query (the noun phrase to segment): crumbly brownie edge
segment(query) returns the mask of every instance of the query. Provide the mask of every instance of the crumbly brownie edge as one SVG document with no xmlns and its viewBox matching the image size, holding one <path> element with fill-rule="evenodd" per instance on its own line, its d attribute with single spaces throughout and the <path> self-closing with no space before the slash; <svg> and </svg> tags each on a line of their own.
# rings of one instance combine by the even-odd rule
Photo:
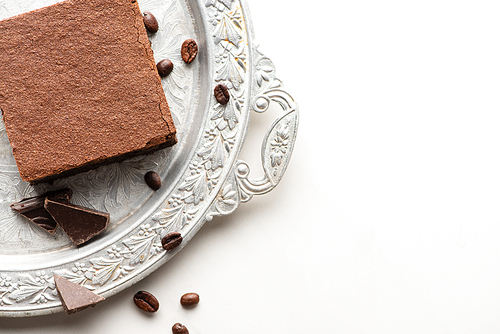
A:
<svg viewBox="0 0 500 334">
<path fill-rule="evenodd" d="M 98 167 L 118 162 L 135 157 L 141 155 L 145 155 L 150 154 L 158 150 L 166 148 L 174 145 L 177 141 L 174 134 L 167 136 L 166 141 L 158 145 L 148 147 L 148 148 L 125 153 L 124 154 L 101 160 L 96 160 L 89 163 L 70 170 L 66 170 L 59 173 L 29 181 L 31 185 L 33 185 L 46 182 L 50 182 L 60 178 L 71 176 L 76 174 L 98 168 Z"/>
</svg>

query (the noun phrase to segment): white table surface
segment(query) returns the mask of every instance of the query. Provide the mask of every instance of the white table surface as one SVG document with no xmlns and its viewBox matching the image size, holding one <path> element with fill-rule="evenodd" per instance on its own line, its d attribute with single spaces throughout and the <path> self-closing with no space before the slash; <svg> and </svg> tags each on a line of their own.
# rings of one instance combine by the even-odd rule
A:
<svg viewBox="0 0 500 334">
<path fill-rule="evenodd" d="M 0 333 L 168 333 L 175 322 L 186 324 L 191 334 L 320 333 L 500 333 L 500 286 L 500 26 L 498 1 L 402 0 L 303 1 L 249 0 L 253 23 L 262 50 L 276 63 L 279 77 L 301 106 L 299 134 L 292 160 L 281 184 L 272 192 L 242 205 L 234 214 L 208 222 L 184 250 L 148 278 L 90 310 L 70 316 L 62 314 L 22 319 L 0 319 Z M 242 155 L 257 170 L 260 141 L 273 115 L 258 115 L 252 119 L 252 128 Z M 137 290 L 151 291 L 161 302 L 160 311 L 151 315 L 139 311 L 131 300 Z M 201 302 L 195 309 L 183 310 L 178 301 L 183 292 L 198 291 Z"/>
</svg>

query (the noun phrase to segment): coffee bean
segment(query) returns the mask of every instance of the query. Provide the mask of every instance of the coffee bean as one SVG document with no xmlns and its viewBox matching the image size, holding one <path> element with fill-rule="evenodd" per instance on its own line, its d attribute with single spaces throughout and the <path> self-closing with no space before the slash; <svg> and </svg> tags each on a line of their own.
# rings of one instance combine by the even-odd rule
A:
<svg viewBox="0 0 500 334">
<path fill-rule="evenodd" d="M 158 23 L 155 17 L 152 13 L 148 12 L 144 12 L 143 16 L 143 20 L 146 28 L 149 32 L 154 33 L 156 33 L 158 30 Z"/>
<path fill-rule="evenodd" d="M 199 295 L 196 293 L 186 293 L 181 297 L 180 302 L 182 306 L 187 307 L 197 305 L 199 302 Z"/>
<path fill-rule="evenodd" d="M 149 312 L 154 312 L 158 311 L 159 307 L 159 303 L 157 299 L 151 293 L 144 291 L 138 291 L 134 296 L 134 302 L 138 308 L 139 308 L 144 311 Z"/>
<path fill-rule="evenodd" d="M 179 323 L 177 323 L 172 326 L 172 330 L 173 334 L 189 334 L 189 332 L 187 328 L 183 325 Z"/>
<path fill-rule="evenodd" d="M 176 232 L 171 232 L 164 236 L 161 241 L 163 248 L 168 251 L 172 250 L 181 244 L 183 239 L 180 233 Z"/>
<path fill-rule="evenodd" d="M 189 39 L 185 41 L 184 41 L 182 45 L 181 50 L 182 59 L 187 63 L 191 63 L 195 58 L 198 52 L 198 47 L 196 43 L 193 39 Z"/>
<path fill-rule="evenodd" d="M 158 190 L 161 186 L 161 179 L 159 175 L 155 172 L 154 171 L 150 171 L 146 173 L 144 178 L 146 183 L 150 188 L 154 190 Z"/>
<path fill-rule="evenodd" d="M 223 84 L 219 84 L 215 87 L 214 92 L 214 94 L 216 99 L 219 103 L 224 105 L 227 104 L 230 98 L 230 95 L 227 86 L 226 86 Z"/>
<path fill-rule="evenodd" d="M 157 68 L 158 72 L 161 77 L 165 77 L 169 75 L 172 72 L 173 68 L 173 63 L 168 59 L 164 59 L 157 64 Z"/>
</svg>

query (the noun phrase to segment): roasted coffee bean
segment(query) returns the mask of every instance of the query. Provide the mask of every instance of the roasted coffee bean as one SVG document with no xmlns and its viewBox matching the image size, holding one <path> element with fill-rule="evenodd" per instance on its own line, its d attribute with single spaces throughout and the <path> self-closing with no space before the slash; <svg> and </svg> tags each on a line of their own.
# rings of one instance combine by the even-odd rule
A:
<svg viewBox="0 0 500 334">
<path fill-rule="evenodd" d="M 177 323 L 172 326 L 172 330 L 173 334 L 189 334 L 189 332 L 187 328 L 183 325 L 179 323 Z"/>
<path fill-rule="evenodd" d="M 189 39 L 185 41 L 184 41 L 182 45 L 181 50 L 182 59 L 187 63 L 191 63 L 195 58 L 198 52 L 198 47 L 196 43 L 193 39 Z"/>
<path fill-rule="evenodd" d="M 147 30 L 152 33 L 156 33 L 157 32 L 159 27 L 158 24 L 158 23 L 155 17 L 152 13 L 148 12 L 144 12 L 143 17 L 144 24 Z"/>
<path fill-rule="evenodd" d="M 138 291 L 134 296 L 134 302 L 138 308 L 139 308 L 144 311 L 149 312 L 154 312 L 158 311 L 159 307 L 159 303 L 157 299 L 151 293 L 144 291 Z"/>
<path fill-rule="evenodd" d="M 146 173 L 144 178 L 146 183 L 150 188 L 154 190 L 158 190 L 161 186 L 161 179 L 159 175 L 155 172 L 154 171 L 150 171 Z"/>
<path fill-rule="evenodd" d="M 176 232 L 171 232 L 164 236 L 161 241 L 162 245 L 165 250 L 169 251 L 175 248 L 181 244 L 183 239 L 180 233 Z"/>
<path fill-rule="evenodd" d="M 223 84 L 219 84 L 215 87 L 214 92 L 214 94 L 216 99 L 219 103 L 224 105 L 227 104 L 230 98 L 230 95 L 227 86 L 226 86 Z"/>
<path fill-rule="evenodd" d="M 197 305 L 199 302 L 199 295 L 196 293 L 186 293 L 181 297 L 180 302 L 182 306 L 187 307 Z"/>
<path fill-rule="evenodd" d="M 173 68 L 173 64 L 169 59 L 165 59 L 161 61 L 156 65 L 157 67 L 158 72 L 161 77 L 165 77 L 169 75 L 172 72 Z"/>
</svg>

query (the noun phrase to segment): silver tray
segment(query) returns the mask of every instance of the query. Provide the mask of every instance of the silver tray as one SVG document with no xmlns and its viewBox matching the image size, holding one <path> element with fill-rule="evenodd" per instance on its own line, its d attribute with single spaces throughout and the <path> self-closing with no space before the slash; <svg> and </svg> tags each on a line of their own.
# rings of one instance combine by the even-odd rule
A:
<svg viewBox="0 0 500 334">
<path fill-rule="evenodd" d="M 230 214 L 243 202 L 249 201 L 253 195 L 269 192 L 279 183 L 289 162 L 296 136 L 298 121 L 298 110 L 292 97 L 283 90 L 282 84 L 276 77 L 274 64 L 257 49 L 246 2 L 238 0 L 139 0 L 141 11 L 150 11 L 158 18 L 160 30 L 150 37 L 156 60 L 168 58 L 174 62 L 174 71 L 162 82 L 178 131 L 179 142 L 175 147 L 59 180 L 52 185 L 44 184 L 33 187 L 20 179 L 4 127 L 0 120 L 0 316 L 19 317 L 55 313 L 63 310 L 52 278 L 55 273 L 107 297 L 117 293 L 142 279 L 174 256 L 206 222 L 217 216 Z M 86 245 L 76 248 L 59 228 L 53 236 L 43 231 L 12 211 L 8 205 L 25 197 L 68 186 L 74 191 L 72 202 L 110 212 L 111 221 L 107 231 Z M 264 136 L 261 153 L 264 176 L 258 179 L 249 179 L 250 167 L 237 158 L 247 131 L 250 111 L 265 112 L 272 101 L 278 102 L 282 110 Z M 54 0 L 0 0 L 0 20 L 9 17 L 58 2 Z M 190 37 L 198 42 L 200 53 L 192 64 L 186 65 L 180 57 L 180 44 Z M 179 248 L 167 253 L 161 248 L 160 238 L 170 231 L 180 231 L 185 239 Z M 163 179 L 163 187 L 154 193 L 143 183 L 143 175 L 150 170 L 157 170 Z M 231 100 L 226 106 L 220 105 L 213 96 L 213 89 L 217 83 L 224 83 L 230 88 Z"/>
</svg>

